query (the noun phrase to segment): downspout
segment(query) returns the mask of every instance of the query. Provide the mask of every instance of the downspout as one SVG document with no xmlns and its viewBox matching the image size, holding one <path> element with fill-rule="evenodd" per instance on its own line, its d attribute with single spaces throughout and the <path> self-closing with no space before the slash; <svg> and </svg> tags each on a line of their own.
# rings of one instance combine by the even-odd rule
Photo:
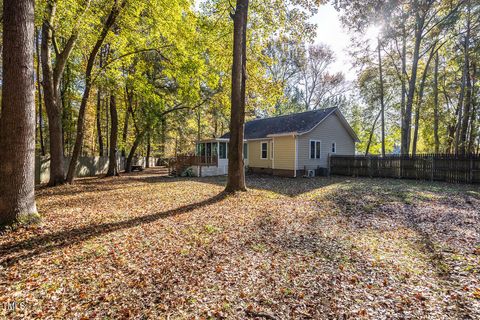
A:
<svg viewBox="0 0 480 320">
<path fill-rule="evenodd" d="M 296 178 L 297 174 L 297 169 L 298 157 L 297 140 L 297 136 L 295 135 L 293 135 L 294 139 L 295 150 L 294 165 L 294 178 Z"/>
<path fill-rule="evenodd" d="M 275 165 L 273 164 L 275 164 L 274 159 L 275 156 L 274 147 L 275 149 L 274 144 L 275 146 L 274 139 L 276 138 L 272 137 L 271 146 L 271 155 L 270 155 L 272 162 L 272 174 L 274 169 L 275 169 Z"/>
</svg>

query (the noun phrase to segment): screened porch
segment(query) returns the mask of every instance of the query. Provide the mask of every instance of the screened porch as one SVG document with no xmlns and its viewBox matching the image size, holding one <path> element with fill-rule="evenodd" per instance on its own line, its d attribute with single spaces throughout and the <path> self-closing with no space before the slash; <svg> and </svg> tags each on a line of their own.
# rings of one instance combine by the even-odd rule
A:
<svg viewBox="0 0 480 320">
<path fill-rule="evenodd" d="M 195 154 L 199 159 L 200 164 L 217 164 L 221 162 L 228 159 L 228 140 L 204 140 L 206 141 L 201 141 L 196 144 L 196 149 Z M 247 143 L 244 143 L 244 159 L 248 159 L 248 148 Z"/>
</svg>

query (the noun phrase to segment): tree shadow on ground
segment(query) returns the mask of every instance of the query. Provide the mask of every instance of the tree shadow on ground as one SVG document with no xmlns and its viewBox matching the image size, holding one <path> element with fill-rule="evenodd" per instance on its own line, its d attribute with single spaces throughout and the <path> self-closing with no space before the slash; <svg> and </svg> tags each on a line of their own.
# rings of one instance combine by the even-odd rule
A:
<svg viewBox="0 0 480 320">
<path fill-rule="evenodd" d="M 371 230 L 381 242 L 402 242 L 409 243 L 414 250 L 422 254 L 424 260 L 436 274 L 443 286 L 458 289 L 464 288 L 466 279 L 478 272 L 478 267 L 473 267 L 469 261 L 475 261 L 471 248 L 478 244 L 480 237 L 480 216 L 477 209 L 480 205 L 479 190 L 477 186 L 469 185 L 454 185 L 442 182 L 428 182 L 384 179 L 359 179 L 354 184 L 342 186 L 330 199 L 338 209 L 339 214 L 345 217 L 349 227 L 353 233 Z M 475 310 L 473 300 L 464 297 L 450 300 L 460 318 L 470 318 L 465 307 Z M 411 237 L 396 230 L 409 230 L 413 233 Z M 466 271 L 471 269 L 470 273 Z"/>
<path fill-rule="evenodd" d="M 326 177 L 304 178 L 293 178 L 273 176 L 269 175 L 252 174 L 246 176 L 246 184 L 248 189 L 251 189 L 267 191 L 286 196 L 294 197 L 341 182 L 349 178 L 340 177 L 330 178 Z M 129 181 L 136 181 L 148 183 L 162 183 L 187 181 L 210 184 L 221 187 L 225 187 L 227 182 L 227 176 L 201 177 L 172 177 L 146 176 L 133 178 Z"/>
<path fill-rule="evenodd" d="M 463 252 L 467 246 L 465 235 L 472 235 L 476 238 L 480 238 L 480 216 L 473 214 L 475 205 L 480 205 L 480 201 L 473 194 L 470 198 L 467 191 L 472 190 L 475 195 L 476 186 L 459 186 L 453 187 L 445 183 L 438 183 L 392 180 L 381 180 L 375 179 L 375 183 L 370 183 L 368 179 L 363 179 L 349 185 L 344 185 L 329 198 L 339 210 L 337 211 L 346 218 L 351 228 L 360 230 L 369 228 L 377 232 L 388 231 L 394 231 L 397 227 L 411 230 L 419 237 L 415 243 L 416 247 L 428 257 L 430 265 L 436 273 L 447 281 L 451 280 L 451 269 L 445 256 L 445 252 Z"/>
<path fill-rule="evenodd" d="M 123 173 L 120 178 L 116 177 L 112 177 L 106 178 L 102 176 L 83 178 L 76 180 L 74 185 L 65 187 L 55 188 L 49 188 L 45 186 L 38 186 L 37 189 L 40 194 L 46 193 L 53 196 L 64 196 L 73 195 L 82 192 L 96 192 L 118 190 L 134 186 L 139 183 L 146 183 L 150 184 L 183 182 L 187 181 L 210 184 L 223 187 L 227 184 L 227 176 L 199 177 L 174 177 L 168 176 L 163 168 L 150 168 L 141 172 Z M 305 193 L 350 179 L 347 177 L 337 177 L 293 178 L 256 174 L 248 174 L 246 177 L 247 188 L 268 191 L 278 194 L 291 197 L 295 197 Z"/>
<path fill-rule="evenodd" d="M 165 211 L 142 216 L 122 221 L 84 226 L 79 228 L 67 230 L 32 238 L 18 242 L 10 243 L 0 246 L 0 256 L 7 257 L 0 260 L 0 265 L 7 266 L 13 265 L 20 261 L 36 256 L 40 254 L 63 248 L 70 245 L 82 242 L 95 237 L 121 230 L 155 222 L 162 219 L 182 214 L 207 206 L 220 202 L 226 197 L 226 193 L 221 193 L 213 197 L 196 203 Z M 20 252 L 18 255 L 9 257 L 8 256 L 16 253 Z"/>
<path fill-rule="evenodd" d="M 80 192 L 95 191 L 105 191 L 118 190 L 123 188 L 127 185 L 132 185 L 136 182 L 142 183 L 143 182 L 160 182 L 167 179 L 171 179 L 168 175 L 164 168 L 154 167 L 138 172 L 132 172 L 128 173 L 122 172 L 119 176 L 111 177 L 107 177 L 104 174 L 91 177 L 85 177 L 77 178 L 72 185 L 65 184 L 60 186 L 52 187 L 45 184 L 36 185 L 36 191 L 40 194 L 46 193 L 50 195 L 60 196 L 67 195 L 65 196 L 76 194 Z"/>
</svg>

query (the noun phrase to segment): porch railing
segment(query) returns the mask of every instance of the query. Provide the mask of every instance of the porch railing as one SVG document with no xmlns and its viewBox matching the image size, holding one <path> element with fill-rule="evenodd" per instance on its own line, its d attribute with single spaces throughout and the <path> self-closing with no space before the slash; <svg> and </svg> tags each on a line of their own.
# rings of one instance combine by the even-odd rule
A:
<svg viewBox="0 0 480 320">
<path fill-rule="evenodd" d="M 209 156 L 187 155 L 178 155 L 169 161 L 169 168 L 171 173 L 177 174 L 181 174 L 183 170 L 191 166 L 218 166 L 218 156 Z"/>
</svg>

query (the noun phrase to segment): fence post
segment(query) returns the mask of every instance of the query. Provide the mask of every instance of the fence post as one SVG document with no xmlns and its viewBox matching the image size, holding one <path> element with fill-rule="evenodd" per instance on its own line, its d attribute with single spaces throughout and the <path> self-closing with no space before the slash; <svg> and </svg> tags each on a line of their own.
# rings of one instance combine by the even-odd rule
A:
<svg viewBox="0 0 480 320">
<path fill-rule="evenodd" d="M 473 183 L 473 158 L 471 155 L 470 159 L 469 176 L 469 183 Z"/>
<path fill-rule="evenodd" d="M 327 173 L 327 177 L 330 177 L 331 165 L 331 155 L 329 152 L 327 162 L 328 163 L 327 168 L 328 166 Z"/>
<path fill-rule="evenodd" d="M 367 168 L 369 177 L 372 178 L 372 167 L 371 156 L 368 156 L 367 161 Z"/>
<path fill-rule="evenodd" d="M 434 179 L 435 165 L 435 157 L 433 156 L 431 156 L 431 181 L 435 180 Z"/>
</svg>

